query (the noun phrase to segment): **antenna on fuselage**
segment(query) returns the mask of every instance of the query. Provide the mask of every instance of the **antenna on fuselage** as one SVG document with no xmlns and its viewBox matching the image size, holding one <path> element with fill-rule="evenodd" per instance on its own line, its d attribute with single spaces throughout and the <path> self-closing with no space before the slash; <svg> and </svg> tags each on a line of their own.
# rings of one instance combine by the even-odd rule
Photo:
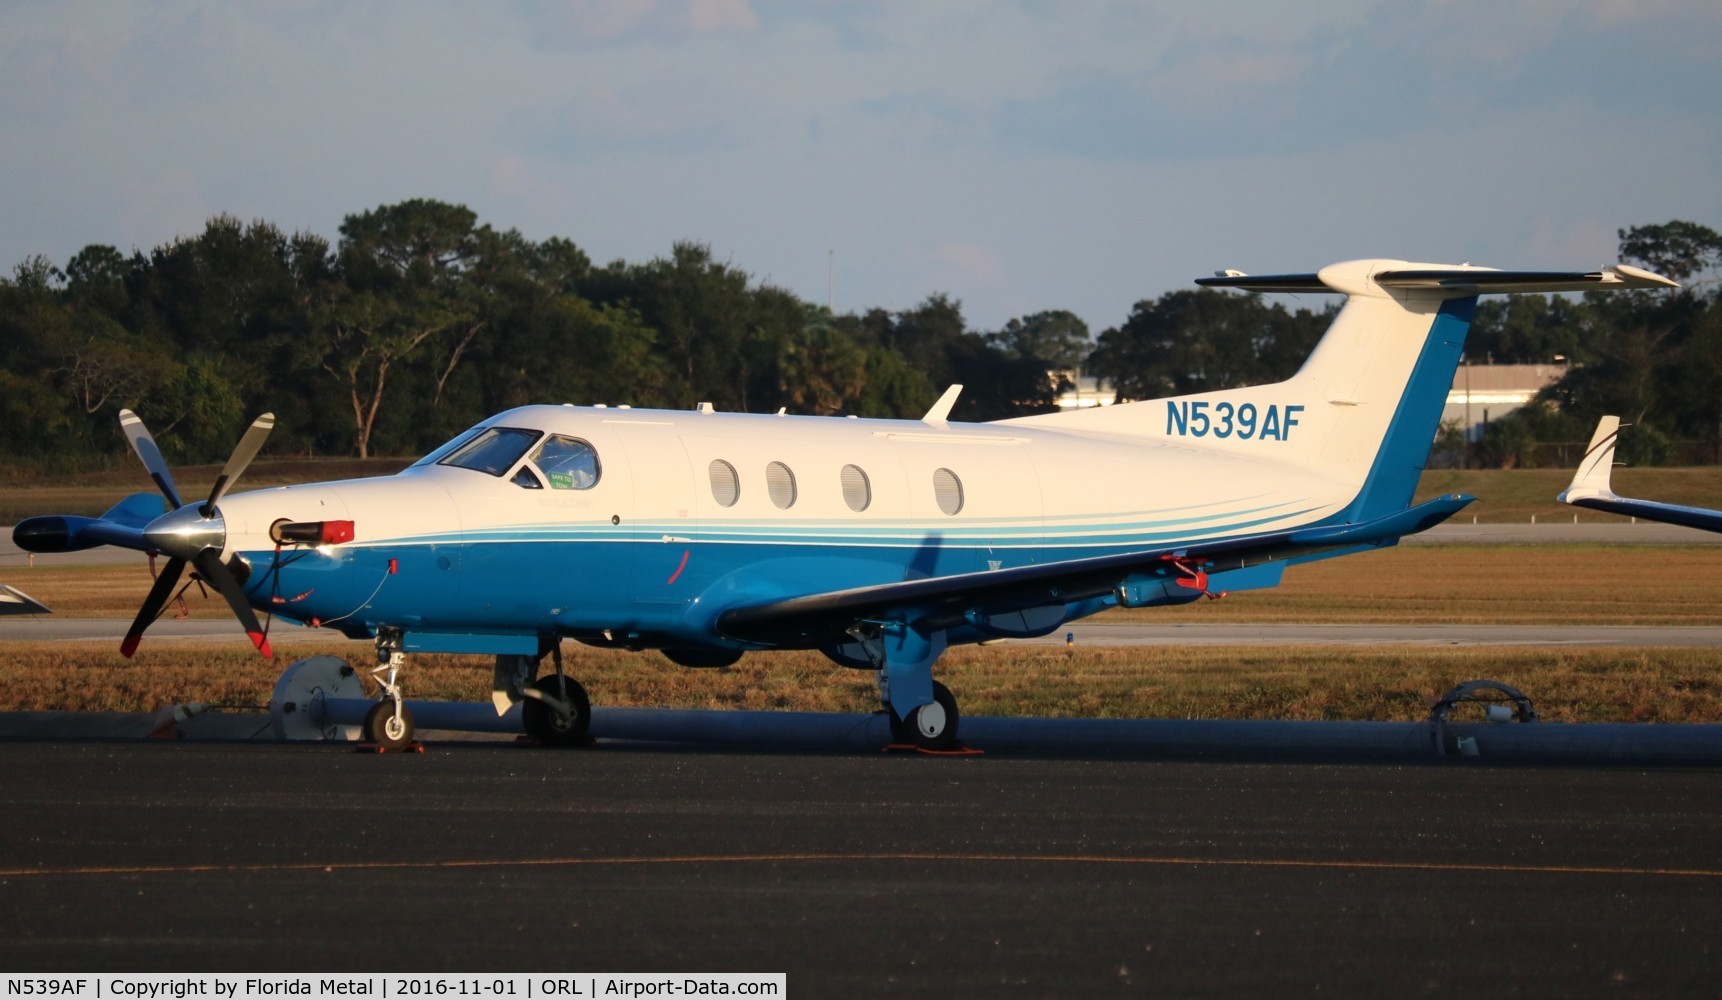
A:
<svg viewBox="0 0 1722 1000">
<path fill-rule="evenodd" d="M 923 422 L 930 424 L 944 424 L 956 402 L 963 388 L 962 384 L 952 384 L 922 418 Z"/>
</svg>

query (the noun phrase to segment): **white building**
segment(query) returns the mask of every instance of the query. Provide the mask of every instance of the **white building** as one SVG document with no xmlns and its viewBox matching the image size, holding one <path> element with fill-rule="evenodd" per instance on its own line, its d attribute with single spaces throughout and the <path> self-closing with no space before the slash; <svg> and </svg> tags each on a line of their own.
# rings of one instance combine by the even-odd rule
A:
<svg viewBox="0 0 1722 1000">
<path fill-rule="evenodd" d="M 1442 422 L 1457 421 L 1466 429 L 1466 440 L 1475 442 L 1481 438 L 1483 425 L 1525 405 L 1541 390 L 1565 375 L 1567 368 L 1564 360 L 1556 363 L 1531 365 L 1519 364 L 1484 365 L 1462 364 L 1456 372 L 1442 415 Z"/>
<path fill-rule="evenodd" d="M 1055 402 L 1060 410 L 1065 410 L 1110 405 L 1116 401 L 1116 389 L 1104 388 L 1097 377 L 1084 375 L 1079 371 L 1048 372 L 1048 376 L 1056 383 L 1062 378 L 1074 387 L 1060 393 Z"/>
</svg>

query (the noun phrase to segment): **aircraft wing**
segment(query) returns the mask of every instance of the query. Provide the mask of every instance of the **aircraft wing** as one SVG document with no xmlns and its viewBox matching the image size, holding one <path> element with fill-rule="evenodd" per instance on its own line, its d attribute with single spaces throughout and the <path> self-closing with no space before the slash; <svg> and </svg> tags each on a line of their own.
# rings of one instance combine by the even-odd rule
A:
<svg viewBox="0 0 1722 1000">
<path fill-rule="evenodd" d="M 1278 560 L 1342 549 L 1354 550 L 1391 545 L 1400 538 L 1440 523 L 1472 501 L 1472 496 L 1449 495 L 1369 522 L 1317 527 L 991 571 L 968 573 L 794 596 L 763 603 L 731 607 L 717 616 L 717 630 L 735 639 L 773 644 L 801 644 L 841 640 L 852 625 L 865 621 L 906 620 L 936 628 L 957 626 L 1023 610 L 1066 605 L 1110 595 L 1133 585 L 1175 585 L 1195 567 L 1214 575 Z"/>
<path fill-rule="evenodd" d="M 7 585 L 0 584 L 0 616 L 31 614 L 52 614 L 51 610 L 15 588 Z"/>
<path fill-rule="evenodd" d="M 1569 487 L 1558 496 L 1559 500 L 1570 505 L 1722 533 L 1722 511 L 1621 497 L 1613 492 L 1611 485 L 1613 457 L 1621 423 L 1617 416 L 1603 416 Z"/>
</svg>

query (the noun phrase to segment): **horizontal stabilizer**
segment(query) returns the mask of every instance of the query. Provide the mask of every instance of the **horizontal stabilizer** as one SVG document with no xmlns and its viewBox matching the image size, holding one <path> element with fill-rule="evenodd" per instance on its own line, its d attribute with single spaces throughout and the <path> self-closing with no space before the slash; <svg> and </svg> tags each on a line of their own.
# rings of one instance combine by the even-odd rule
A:
<svg viewBox="0 0 1722 1000">
<path fill-rule="evenodd" d="M 1522 293 L 1628 289 L 1677 288 L 1677 283 L 1654 273 L 1625 265 L 1617 264 L 1594 272 L 1502 271 L 1481 268 L 1396 270 L 1377 273 L 1373 279 L 1382 286 L 1408 289 L 1431 288 L 1468 293 Z"/>
<path fill-rule="evenodd" d="M 1660 275 L 1622 263 L 1589 272 L 1551 271 L 1507 271 L 1463 265 L 1439 268 L 1408 268 L 1381 270 L 1369 276 L 1380 287 L 1410 290 L 1431 290 L 1460 294 L 1562 292 L 1596 290 L 1676 288 L 1679 284 Z M 1333 292 L 1348 291 L 1325 283 L 1319 273 L 1267 275 L 1255 276 L 1230 271 L 1196 280 L 1197 285 L 1260 292 Z"/>
<path fill-rule="evenodd" d="M 1196 279 L 1196 284 L 1207 287 L 1232 288 L 1258 292 L 1313 292 L 1320 293 L 1338 291 L 1324 284 L 1317 273 L 1269 275 L 1249 275 L 1238 272 L 1228 272 L 1210 277 Z"/>
</svg>

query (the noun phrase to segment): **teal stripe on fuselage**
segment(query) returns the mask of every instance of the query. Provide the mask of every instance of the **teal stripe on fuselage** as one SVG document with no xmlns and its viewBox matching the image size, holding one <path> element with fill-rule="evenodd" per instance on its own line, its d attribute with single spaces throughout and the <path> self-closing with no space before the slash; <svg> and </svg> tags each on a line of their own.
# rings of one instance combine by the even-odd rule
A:
<svg viewBox="0 0 1722 1000">
<path fill-rule="evenodd" d="M 537 542 L 658 542 L 641 536 L 682 536 L 702 542 L 804 545 L 836 542 L 894 547 L 918 545 L 931 533 L 948 542 L 990 546 L 1049 548 L 1124 545 L 1244 529 L 1312 514 L 1323 506 L 1306 506 L 1265 517 L 1250 517 L 1298 504 L 1298 500 L 1204 516 L 1135 521 L 1064 526 L 1049 531 L 1044 525 L 1019 519 L 938 523 L 900 519 L 845 526 L 829 522 L 729 521 L 697 525 L 684 521 L 633 523 L 625 531 L 599 521 L 581 525 L 561 523 L 504 526 L 385 539 L 372 544 L 429 545 L 489 542 L 508 543 Z M 1013 546 L 1012 538 L 1024 540 Z"/>
</svg>

